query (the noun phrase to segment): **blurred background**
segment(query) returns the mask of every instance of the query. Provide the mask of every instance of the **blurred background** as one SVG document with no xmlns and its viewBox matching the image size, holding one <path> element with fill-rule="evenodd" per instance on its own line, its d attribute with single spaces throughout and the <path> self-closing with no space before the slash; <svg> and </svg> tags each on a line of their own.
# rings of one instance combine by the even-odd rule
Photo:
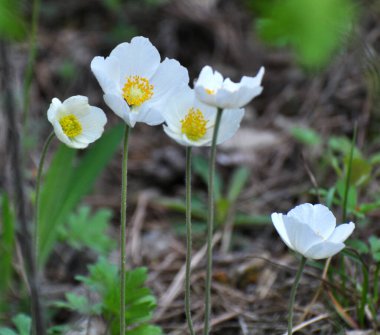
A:
<svg viewBox="0 0 380 335">
<path fill-rule="evenodd" d="M 30 58 L 32 1 L 0 0 L 0 32 L 3 53 L 1 77 L 7 66 L 11 80 L 2 80 L 2 91 L 10 90 L 14 98 L 14 110 L 22 147 L 26 192 L 29 203 L 33 203 L 33 189 L 43 143 L 52 129 L 45 116 L 52 98 L 65 99 L 73 95 L 88 95 L 91 104 L 103 108 L 109 120 L 107 127 L 114 137 L 110 156 L 89 161 L 89 170 L 98 163 L 100 167 L 86 188 L 70 203 L 65 218 L 50 228 L 56 235 L 45 254 L 43 295 L 47 301 L 63 298 L 65 292 L 84 289 L 74 276 L 88 273 L 87 266 L 95 262 L 100 253 L 91 244 L 103 245 L 96 236 L 90 241 L 80 240 L 90 226 L 82 225 L 84 230 L 73 232 L 70 223 L 92 214 L 105 210 L 106 230 L 114 244 L 100 249 L 102 255 L 116 262 L 118 255 L 117 249 L 121 176 L 121 152 L 117 147 L 122 134 L 121 121 L 104 103 L 101 90 L 89 67 L 94 56 L 107 56 L 116 45 L 138 35 L 147 36 L 164 57 L 175 58 L 188 69 L 192 83 L 204 65 L 210 65 L 236 82 L 244 75 L 255 76 L 260 66 L 265 66 L 262 94 L 247 106 L 241 128 L 235 136 L 218 149 L 217 212 L 213 318 L 215 334 L 278 334 L 286 328 L 286 303 L 295 261 L 278 238 L 270 222 L 270 212 L 285 212 L 301 202 L 325 203 L 334 208 L 340 221 L 346 216 L 363 224 L 354 237 L 366 242 L 370 236 L 379 236 L 380 199 L 379 195 L 380 129 L 379 95 L 380 91 L 380 2 L 376 0 L 99 0 L 42 0 L 40 4 L 35 60 L 30 72 L 30 87 L 26 83 Z M 145 265 L 148 269 L 147 284 L 158 299 L 152 322 L 161 326 L 165 334 L 184 334 L 182 279 L 174 280 L 184 262 L 184 183 L 185 151 L 165 135 L 160 126 L 154 127 L 138 124 L 132 131 L 129 170 L 129 267 Z M 197 148 L 193 164 L 194 253 L 201 251 L 205 241 L 207 150 Z M 0 119 L 0 194 L 12 197 L 12 163 L 7 132 L 11 126 L 3 98 Z M 313 306 L 315 315 L 327 309 L 333 312 L 326 322 L 304 330 L 304 334 L 344 334 L 345 329 L 354 327 L 335 314 L 331 301 L 322 299 Z M 201 259 L 196 265 L 193 278 L 194 322 L 200 327 L 202 318 L 205 263 Z M 49 307 L 52 324 L 80 323 L 84 318 L 71 310 L 59 311 Z M 300 294 L 300 304 L 308 304 L 320 282 L 310 278 Z M 13 291 L 7 293 L 8 315 L 19 307 L 23 298 L 13 290 L 21 283 L 12 283 Z M 67 195 L 64 182 L 45 196 L 64 204 Z M 46 166 L 59 163 L 56 152 L 65 157 L 56 140 L 48 154 Z M 83 151 L 61 166 L 62 174 L 86 157 Z M 347 174 L 350 184 L 346 213 L 342 212 Z M 356 141 L 352 164 L 348 166 L 354 132 Z M 360 329 L 372 329 L 372 320 L 363 320 Z M 79 173 L 71 182 L 82 184 L 85 173 Z M 94 335 L 100 326 L 94 321 Z"/>
</svg>

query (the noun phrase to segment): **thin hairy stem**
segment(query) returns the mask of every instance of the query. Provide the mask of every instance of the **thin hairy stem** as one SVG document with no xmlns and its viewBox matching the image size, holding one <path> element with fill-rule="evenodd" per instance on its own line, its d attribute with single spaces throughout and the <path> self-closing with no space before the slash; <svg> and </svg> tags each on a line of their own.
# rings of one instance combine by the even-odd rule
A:
<svg viewBox="0 0 380 335">
<path fill-rule="evenodd" d="M 293 311 L 296 293 L 300 280 L 304 267 L 306 263 L 306 259 L 303 255 L 295 278 L 291 291 L 289 303 L 288 320 L 288 335 L 292 335 L 293 323 Z"/>
<path fill-rule="evenodd" d="M 34 232 L 34 252 L 36 264 L 36 268 L 38 269 L 39 259 L 39 226 L 40 196 L 41 178 L 43 171 L 44 163 L 47 151 L 49 146 L 51 142 L 54 137 L 54 131 L 48 137 L 45 142 L 43 147 L 38 169 L 37 177 L 36 181 L 35 200 L 35 209 Z"/>
<path fill-rule="evenodd" d="M 185 311 L 189 332 L 192 335 L 196 334 L 195 333 L 193 328 L 193 324 L 191 316 L 191 304 L 190 300 L 191 282 L 191 269 L 192 247 L 192 238 L 191 215 L 191 165 L 192 151 L 192 147 L 187 147 L 186 150 L 186 233 L 187 243 L 186 264 L 185 287 Z"/>
<path fill-rule="evenodd" d="M 214 185 L 215 171 L 216 149 L 218 133 L 223 110 L 219 108 L 216 117 L 212 141 L 210 157 L 209 168 L 208 191 L 208 209 L 207 232 L 207 265 L 205 293 L 205 316 L 203 334 L 208 335 L 210 330 L 211 299 L 211 291 L 212 269 L 212 241 L 214 218 Z"/>
<path fill-rule="evenodd" d="M 127 203 L 127 178 L 128 156 L 128 147 L 130 130 L 131 128 L 126 124 L 125 129 L 123 145 L 122 172 L 122 178 L 121 201 L 121 215 L 120 238 L 120 301 L 120 334 L 126 334 L 125 311 L 125 302 L 126 298 L 125 285 L 125 279 L 126 257 L 126 225 Z"/>
</svg>

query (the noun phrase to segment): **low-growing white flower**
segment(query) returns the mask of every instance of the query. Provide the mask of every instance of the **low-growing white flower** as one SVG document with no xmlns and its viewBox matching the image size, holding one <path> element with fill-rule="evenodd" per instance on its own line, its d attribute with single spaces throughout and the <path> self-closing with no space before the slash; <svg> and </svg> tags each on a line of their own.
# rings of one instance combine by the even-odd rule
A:
<svg viewBox="0 0 380 335">
<path fill-rule="evenodd" d="M 330 257 L 341 251 L 345 246 L 344 242 L 351 234 L 355 228 L 355 224 L 351 222 L 347 224 L 342 224 L 336 227 L 336 219 L 332 212 L 325 206 L 320 204 L 314 205 L 307 203 L 294 207 L 287 215 L 277 213 L 273 213 L 271 217 L 274 225 L 281 238 L 288 247 L 307 258 L 316 259 L 321 259 Z"/>
<path fill-rule="evenodd" d="M 223 79 L 223 76 L 218 71 L 214 71 L 210 66 L 205 66 L 201 71 L 194 88 L 199 99 L 205 103 L 220 108 L 240 108 L 247 104 L 255 97 L 261 94 L 263 87 L 260 85 L 264 74 L 264 67 L 261 67 L 257 75 L 254 77 L 243 76 L 239 83 L 232 82 L 229 78 Z"/>
<path fill-rule="evenodd" d="M 115 47 L 109 56 L 105 58 L 98 56 L 93 59 L 91 63 L 91 69 L 98 81 L 104 93 L 104 100 L 109 107 L 130 126 L 133 127 L 137 122 L 141 122 L 151 125 L 156 125 L 163 122 L 163 118 L 161 112 L 165 106 L 167 98 L 176 90 L 185 85 L 188 85 L 189 80 L 188 71 L 177 60 L 167 58 L 162 62 L 158 51 L 151 43 L 148 39 L 140 36 L 132 39 L 130 43 L 122 43 Z"/>
<path fill-rule="evenodd" d="M 69 98 L 62 102 L 57 98 L 53 99 L 48 110 L 47 115 L 49 122 L 53 125 L 54 131 L 58 139 L 71 148 L 81 149 L 85 148 L 91 143 L 97 140 L 102 135 L 107 119 L 104 112 L 100 108 L 89 105 L 87 97 L 78 95 Z"/>
<path fill-rule="evenodd" d="M 187 87 L 179 91 L 169 99 L 163 111 L 163 116 L 165 120 L 164 130 L 166 134 L 182 145 L 187 146 L 211 146 L 217 110 L 218 109 L 203 103 L 196 98 L 194 91 L 191 88 Z M 235 134 L 239 127 L 244 114 L 244 109 L 225 109 L 223 113 L 218 133 L 217 145 L 229 139 Z"/>
</svg>

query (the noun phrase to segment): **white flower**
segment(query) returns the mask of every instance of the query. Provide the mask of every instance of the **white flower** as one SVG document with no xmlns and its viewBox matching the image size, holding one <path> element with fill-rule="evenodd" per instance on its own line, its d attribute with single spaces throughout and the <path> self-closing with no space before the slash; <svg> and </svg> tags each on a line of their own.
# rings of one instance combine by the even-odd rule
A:
<svg viewBox="0 0 380 335">
<path fill-rule="evenodd" d="M 165 103 L 168 97 L 172 93 L 183 85 L 188 85 L 189 80 L 188 71 L 177 60 L 167 58 L 160 64 L 160 54 L 147 38 L 141 37 L 135 37 L 128 43 L 122 43 L 114 48 L 109 57 L 105 58 L 97 56 L 91 61 L 91 68 L 100 85 L 104 92 L 104 100 L 109 107 L 130 126 L 133 128 L 136 122 L 142 122 L 151 125 L 156 125 L 163 122 L 163 118 L 161 112 L 165 107 Z"/>
<path fill-rule="evenodd" d="M 243 76 L 239 83 L 234 83 L 228 78 L 224 80 L 222 75 L 218 72 L 213 70 L 210 66 L 205 66 L 201 71 L 199 77 L 195 83 L 195 91 L 199 99 L 205 103 L 220 108 L 239 108 L 244 106 L 261 93 L 263 89 L 261 83 L 264 73 L 264 67 L 261 67 L 256 77 L 251 77 Z"/>
<path fill-rule="evenodd" d="M 286 245 L 293 250 L 298 252 L 307 258 L 316 259 L 321 259 L 330 257 L 336 254 L 345 247 L 344 241 L 349 237 L 355 228 L 355 224 L 351 222 L 347 224 L 342 224 L 336 227 L 336 219 L 332 212 L 325 206 L 320 204 L 314 205 L 307 203 L 298 206 L 289 211 L 287 215 L 277 213 L 273 213 L 271 217 L 275 228 Z"/>
<path fill-rule="evenodd" d="M 88 97 L 76 95 L 67 99 L 62 103 L 59 99 L 55 98 L 52 101 L 48 110 L 47 115 L 49 122 L 53 125 L 55 133 L 59 140 L 61 141 L 71 148 L 81 149 L 85 148 L 91 143 L 98 139 L 102 134 L 107 120 L 104 112 L 99 108 L 88 105 Z"/>
<path fill-rule="evenodd" d="M 163 126 L 166 134 L 182 145 L 187 146 L 211 146 L 217 109 L 214 107 L 204 104 L 197 99 L 193 90 L 187 86 L 171 97 L 168 101 L 163 111 L 163 115 L 166 125 Z M 235 134 L 239 127 L 244 114 L 244 109 L 227 109 L 223 111 L 218 134 L 217 145 L 227 140 Z"/>
</svg>

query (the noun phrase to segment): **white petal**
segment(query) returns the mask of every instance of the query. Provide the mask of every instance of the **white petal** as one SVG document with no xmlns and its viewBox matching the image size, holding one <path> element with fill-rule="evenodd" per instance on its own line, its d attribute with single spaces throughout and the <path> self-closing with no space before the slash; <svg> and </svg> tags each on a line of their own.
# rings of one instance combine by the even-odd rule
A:
<svg viewBox="0 0 380 335">
<path fill-rule="evenodd" d="M 181 145 L 187 146 L 191 146 L 191 144 L 187 142 L 187 141 L 182 138 L 181 134 L 178 133 L 169 128 L 168 126 L 164 125 L 163 128 L 165 133 L 174 140 Z"/>
<path fill-rule="evenodd" d="M 303 223 L 299 221 L 295 218 L 287 215 L 283 215 L 283 221 L 289 240 L 290 244 L 293 248 L 293 249 L 297 251 L 303 255 L 310 247 L 323 241 L 323 239 L 312 230 L 309 225 Z"/>
<path fill-rule="evenodd" d="M 58 120 L 57 120 L 53 123 L 54 131 L 58 139 L 69 147 L 76 149 L 83 149 L 87 147 L 88 145 L 88 143 L 83 143 L 74 139 L 70 139 L 67 135 L 64 134 L 60 124 Z"/>
<path fill-rule="evenodd" d="M 204 89 L 217 90 L 222 86 L 223 81 L 223 77 L 218 71 L 214 71 L 209 65 L 203 67 L 200 73 L 198 78 L 195 83 L 195 87 L 200 86 L 202 86 Z"/>
<path fill-rule="evenodd" d="M 320 243 L 313 246 L 304 253 L 303 255 L 308 258 L 315 259 L 321 259 L 328 258 L 333 256 L 342 250 L 345 246 L 343 243 L 335 243 L 327 241 L 325 241 Z"/>
<path fill-rule="evenodd" d="M 222 143 L 229 139 L 236 133 L 240 126 L 240 123 L 244 115 L 244 109 L 226 109 L 222 112 L 222 116 L 219 130 L 218 134 L 217 143 L 218 144 Z"/>
<path fill-rule="evenodd" d="M 171 59 L 166 58 L 159 66 L 156 72 L 152 78 L 151 78 L 150 82 L 154 87 L 154 94 L 150 101 L 152 103 L 159 103 L 163 99 L 167 99 L 168 95 L 188 85 L 189 81 L 189 77 L 187 69 L 181 65 L 177 60 Z"/>
<path fill-rule="evenodd" d="M 113 112 L 124 120 L 129 126 L 134 127 L 134 123 L 133 126 L 130 121 L 130 112 L 131 114 L 130 108 L 123 98 L 121 96 L 112 94 L 105 94 L 103 97 L 105 102 L 108 106 Z"/>
<path fill-rule="evenodd" d="M 113 93 L 113 94 L 121 92 L 120 83 L 120 65 L 118 60 L 116 57 L 112 56 L 105 58 L 98 56 L 92 60 L 91 65 L 91 69 L 99 83 L 104 93 L 109 94 Z"/>
<path fill-rule="evenodd" d="M 47 112 L 47 117 L 50 123 L 53 123 L 57 119 L 57 115 L 58 111 L 61 107 L 62 106 L 62 102 L 57 98 L 53 98 L 51 103 Z"/>
<path fill-rule="evenodd" d="M 204 103 L 213 106 L 218 107 L 216 98 L 217 98 L 216 94 L 210 94 L 206 91 L 205 87 L 199 85 L 194 87 L 195 92 L 198 99 Z"/>
<path fill-rule="evenodd" d="M 95 107 L 91 107 L 90 111 L 84 116 L 80 116 L 79 120 L 82 126 L 82 133 L 74 138 L 77 140 L 84 143 L 91 143 L 97 140 L 102 134 L 104 130 L 104 127 L 107 121 L 105 114 L 100 108 Z"/>
<path fill-rule="evenodd" d="M 144 103 L 139 109 L 134 111 L 133 108 L 130 115 L 130 120 L 136 122 L 142 122 L 152 126 L 160 124 L 164 122 L 164 119 L 162 115 L 162 109 L 166 107 L 163 105 L 158 104 L 154 105 L 148 103 Z"/>
<path fill-rule="evenodd" d="M 355 227 L 355 223 L 351 222 L 347 224 L 342 224 L 336 227 L 335 229 L 327 241 L 337 243 L 341 243 L 345 241 L 352 233 Z"/>
<path fill-rule="evenodd" d="M 286 231 L 283 220 L 283 214 L 276 213 L 272 213 L 271 218 L 276 230 L 285 244 L 291 249 L 293 249 Z"/>
<path fill-rule="evenodd" d="M 314 205 L 306 203 L 296 207 L 290 211 L 287 215 L 295 218 L 299 221 L 309 225 L 312 230 L 317 234 L 324 238 L 324 239 L 328 239 L 334 230 L 336 225 L 336 219 L 332 212 L 325 206 L 320 204 Z"/>
<path fill-rule="evenodd" d="M 79 117 L 83 116 L 88 114 L 90 110 L 90 106 L 88 102 L 88 98 L 85 96 L 76 95 L 78 96 L 73 96 L 67 99 L 63 102 L 62 106 L 65 110 L 65 114 L 73 114 Z"/>
<path fill-rule="evenodd" d="M 139 36 L 132 39 L 130 43 L 122 43 L 115 47 L 110 55 L 116 58 L 120 65 L 120 86 L 123 87 L 127 78 L 132 75 L 137 75 L 148 79 L 151 78 L 156 71 L 160 63 L 160 54 L 147 38 Z"/>
<path fill-rule="evenodd" d="M 192 108 L 194 100 L 194 93 L 192 89 L 188 86 L 184 86 L 179 91 L 170 96 L 166 103 L 162 108 L 162 115 L 165 121 L 169 127 L 174 128 L 180 128 L 181 124 L 180 122 L 185 116 L 190 108 Z"/>
</svg>

